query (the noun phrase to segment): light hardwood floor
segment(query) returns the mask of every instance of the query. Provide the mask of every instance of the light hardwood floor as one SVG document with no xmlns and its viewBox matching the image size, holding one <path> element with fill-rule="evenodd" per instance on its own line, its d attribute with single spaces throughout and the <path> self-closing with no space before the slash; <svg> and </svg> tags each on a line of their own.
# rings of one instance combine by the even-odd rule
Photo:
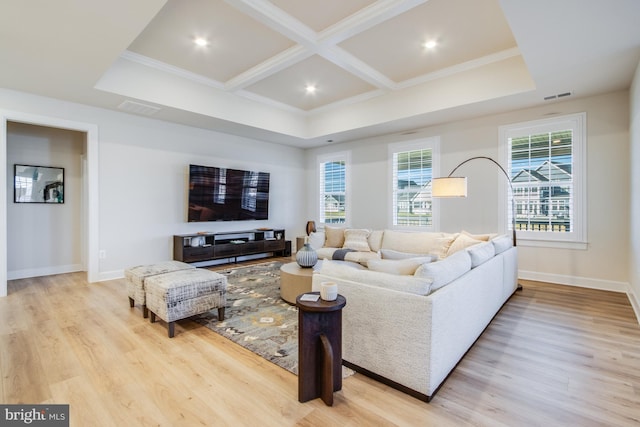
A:
<svg viewBox="0 0 640 427">
<path fill-rule="evenodd" d="M 84 274 L 77 273 L 10 281 L 8 298 L 0 298 L 0 403 L 70 403 L 71 426 L 383 426 L 625 426 L 640 425 L 640 329 L 626 294 L 523 281 L 525 289 L 513 296 L 450 376 L 432 401 L 427 404 L 358 374 L 344 380 L 343 389 L 335 394 L 334 407 L 328 407 L 319 399 L 302 404 L 297 401 L 297 377 L 190 320 L 177 322 L 175 339 L 168 339 L 165 323 L 150 324 L 138 308 L 129 308 L 124 279 L 87 285 Z"/>
</svg>

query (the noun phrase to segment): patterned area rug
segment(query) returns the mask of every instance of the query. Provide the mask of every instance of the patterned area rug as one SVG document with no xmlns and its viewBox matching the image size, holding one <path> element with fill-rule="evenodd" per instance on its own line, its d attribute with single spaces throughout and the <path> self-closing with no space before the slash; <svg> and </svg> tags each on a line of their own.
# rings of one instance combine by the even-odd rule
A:
<svg viewBox="0 0 640 427">
<path fill-rule="evenodd" d="M 227 305 L 224 322 L 217 322 L 217 310 L 194 317 L 195 321 L 289 371 L 297 375 L 298 343 L 298 309 L 280 298 L 280 272 L 281 262 L 269 262 L 245 267 L 231 268 L 217 272 L 227 276 Z"/>
</svg>

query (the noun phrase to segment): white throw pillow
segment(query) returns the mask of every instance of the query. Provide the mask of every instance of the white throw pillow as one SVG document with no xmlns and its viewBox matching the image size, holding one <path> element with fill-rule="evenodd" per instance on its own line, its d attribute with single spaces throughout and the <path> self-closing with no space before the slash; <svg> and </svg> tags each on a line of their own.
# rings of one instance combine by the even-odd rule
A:
<svg viewBox="0 0 640 427">
<path fill-rule="evenodd" d="M 471 260 L 471 268 L 474 268 L 490 259 L 495 256 L 495 250 L 494 246 L 492 242 L 484 242 L 477 245 L 472 246 L 466 249 L 470 256 Z"/>
<path fill-rule="evenodd" d="M 471 237 L 463 232 L 464 233 L 460 233 L 452 243 L 447 252 L 447 257 L 454 253 L 467 248 L 474 245 L 482 243 L 484 241 Z"/>
<path fill-rule="evenodd" d="M 471 269 L 471 259 L 468 251 L 459 251 L 440 261 L 424 264 L 419 267 L 414 274 L 415 277 L 422 277 L 433 280 L 431 290 L 434 291 L 453 281 L 467 272 Z"/>
<path fill-rule="evenodd" d="M 505 251 L 513 246 L 513 240 L 512 236 L 504 234 L 494 238 L 491 241 L 495 248 L 495 254 L 499 254 Z"/>
<path fill-rule="evenodd" d="M 323 247 L 324 246 L 325 238 L 325 233 L 320 231 L 321 232 L 313 232 L 309 235 L 309 239 L 308 241 L 311 247 L 317 250 L 318 249 Z"/>
<path fill-rule="evenodd" d="M 461 233 L 466 235 L 474 239 L 484 241 L 488 241 L 493 238 L 497 236 L 498 235 L 494 233 L 482 234 L 475 234 L 462 230 Z"/>
<path fill-rule="evenodd" d="M 344 232 L 344 242 L 341 248 L 356 250 L 354 251 L 369 252 L 370 250 L 369 244 L 367 239 L 370 234 L 370 230 L 364 229 L 346 229 Z"/>
<path fill-rule="evenodd" d="M 418 258 L 412 258 L 397 260 L 381 259 L 369 260 L 367 265 L 370 270 L 399 275 L 413 275 L 418 267 L 423 264 L 431 262 L 431 257 L 420 257 Z"/>
</svg>

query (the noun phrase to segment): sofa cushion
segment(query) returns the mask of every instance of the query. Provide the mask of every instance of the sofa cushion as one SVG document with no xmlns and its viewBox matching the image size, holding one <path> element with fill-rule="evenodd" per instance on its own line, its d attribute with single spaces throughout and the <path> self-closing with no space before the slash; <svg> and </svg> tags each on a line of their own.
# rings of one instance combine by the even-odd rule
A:
<svg viewBox="0 0 640 427">
<path fill-rule="evenodd" d="M 500 254 L 513 246 L 513 238 L 509 235 L 505 234 L 496 237 L 491 240 L 491 242 L 494 246 L 496 254 Z"/>
<path fill-rule="evenodd" d="M 407 259 L 411 258 L 424 257 L 426 254 L 413 253 L 396 251 L 391 249 L 386 249 L 382 248 L 384 249 L 380 249 L 380 255 L 382 259 L 395 260 Z M 427 255 L 432 258 L 438 258 L 436 256 Z"/>
<path fill-rule="evenodd" d="M 454 253 L 467 248 L 471 246 L 483 243 L 483 241 L 474 238 L 463 232 L 462 231 L 455 239 L 451 244 L 447 252 L 447 257 Z"/>
<path fill-rule="evenodd" d="M 423 232 L 401 231 L 385 229 L 382 243 L 382 249 L 389 249 L 401 252 L 436 255 L 440 258 L 445 258 L 449 247 L 457 235 L 457 234 L 438 232 Z"/>
<path fill-rule="evenodd" d="M 369 236 L 368 239 L 369 246 L 371 251 L 376 252 L 380 251 L 382 245 L 382 241 L 384 233 L 384 230 L 373 230 Z"/>
<path fill-rule="evenodd" d="M 334 248 L 341 248 L 344 243 L 344 227 L 338 227 L 338 228 L 325 225 L 324 229 L 325 235 L 325 239 L 324 246 Z"/>
<path fill-rule="evenodd" d="M 370 230 L 364 229 L 344 229 L 344 240 L 342 248 L 348 249 L 352 249 L 356 251 L 369 252 L 370 250 L 369 244 L 367 239 L 370 234 Z"/>
<path fill-rule="evenodd" d="M 435 262 L 423 264 L 419 267 L 414 274 L 415 277 L 423 277 L 432 280 L 431 290 L 434 291 L 442 287 L 471 270 L 471 259 L 469 253 L 465 250 L 454 253 L 445 259 Z"/>
<path fill-rule="evenodd" d="M 431 289 L 431 279 L 425 277 L 405 276 L 400 276 L 383 272 L 371 271 L 365 269 L 359 270 L 339 263 L 335 261 L 325 260 L 318 272 L 323 275 L 335 277 L 341 279 L 363 283 L 368 285 L 382 287 L 398 291 L 422 295 L 428 295 Z"/>
<path fill-rule="evenodd" d="M 490 259 L 495 256 L 495 250 L 494 246 L 492 242 L 484 242 L 477 245 L 472 246 L 466 249 L 470 256 L 471 260 L 471 268 L 474 268 Z"/>
<path fill-rule="evenodd" d="M 345 254 L 344 261 L 350 261 L 354 263 L 358 263 L 366 266 L 368 261 L 374 259 L 380 259 L 378 252 L 368 252 L 352 251 L 354 252 L 349 252 Z"/>
<path fill-rule="evenodd" d="M 410 258 L 397 260 L 385 259 L 377 259 L 369 260 L 367 264 L 369 270 L 382 272 L 399 275 L 413 275 L 418 267 L 425 263 L 431 262 L 431 257 L 419 257 L 417 258 Z"/>
</svg>

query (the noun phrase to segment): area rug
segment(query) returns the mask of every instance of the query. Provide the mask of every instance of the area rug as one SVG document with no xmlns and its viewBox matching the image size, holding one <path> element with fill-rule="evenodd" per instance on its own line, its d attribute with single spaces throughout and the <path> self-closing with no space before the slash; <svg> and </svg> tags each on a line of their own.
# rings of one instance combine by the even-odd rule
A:
<svg viewBox="0 0 640 427">
<path fill-rule="evenodd" d="M 281 262 L 268 262 L 251 266 L 232 268 L 216 272 L 227 276 L 227 304 L 224 321 L 218 322 L 216 310 L 192 318 L 197 322 L 268 360 L 297 375 L 298 343 L 298 313 L 296 307 L 287 303 L 280 298 L 280 272 Z"/>
</svg>

